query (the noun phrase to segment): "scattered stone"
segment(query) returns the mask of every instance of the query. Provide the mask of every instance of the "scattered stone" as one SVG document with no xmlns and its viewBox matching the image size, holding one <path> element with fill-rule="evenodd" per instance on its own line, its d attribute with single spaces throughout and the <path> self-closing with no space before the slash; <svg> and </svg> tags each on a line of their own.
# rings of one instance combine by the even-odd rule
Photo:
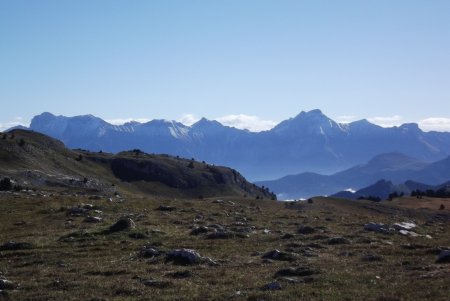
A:
<svg viewBox="0 0 450 301">
<path fill-rule="evenodd" d="M 298 230 L 298 233 L 303 234 L 311 234 L 315 232 L 315 229 L 314 228 L 309 226 L 301 225 Z"/>
<path fill-rule="evenodd" d="M 299 257 L 299 255 L 295 253 L 291 253 L 277 250 L 277 249 L 265 253 L 262 257 L 264 259 L 276 260 L 285 261 L 294 261 L 298 259 Z"/>
<path fill-rule="evenodd" d="M 83 204 L 80 206 L 84 209 L 89 210 L 94 210 L 95 206 L 94 208 L 94 205 L 90 204 Z"/>
<path fill-rule="evenodd" d="M 373 222 L 364 225 L 364 230 L 369 231 L 371 231 L 384 234 L 389 234 L 390 232 L 389 226 L 381 223 L 371 223 Z"/>
<path fill-rule="evenodd" d="M 109 231 L 111 233 L 133 229 L 136 227 L 135 224 L 133 220 L 129 218 L 123 218 L 119 220 L 114 224 L 115 225 L 110 226 Z"/>
<path fill-rule="evenodd" d="M 309 276 L 313 275 L 318 273 L 318 271 L 305 267 L 301 267 L 293 268 L 295 267 L 291 267 L 289 268 L 280 270 L 275 273 L 275 277 L 294 276 L 300 277 Z"/>
<path fill-rule="evenodd" d="M 224 227 L 224 226 L 220 224 L 212 224 L 207 226 L 210 228 L 218 229 L 222 229 L 223 231 Z"/>
<path fill-rule="evenodd" d="M 102 222 L 103 219 L 100 217 L 93 216 L 89 216 L 85 218 L 84 222 L 89 223 L 98 223 Z"/>
<path fill-rule="evenodd" d="M 415 223 L 411 222 L 404 222 L 400 223 L 394 223 L 392 226 L 393 229 L 400 231 L 400 230 L 404 230 L 409 231 L 417 227 L 417 225 Z"/>
<path fill-rule="evenodd" d="M 418 244 L 412 244 L 408 243 L 400 246 L 404 249 L 412 250 L 421 249 L 425 249 L 426 247 L 426 246 Z"/>
<path fill-rule="evenodd" d="M 170 206 L 166 206 L 162 205 L 160 206 L 155 210 L 162 211 L 175 211 L 176 209 L 176 207 Z"/>
<path fill-rule="evenodd" d="M 206 236 L 207 239 L 229 239 L 235 237 L 235 233 L 225 230 L 221 230 L 215 229 L 214 232 L 213 232 Z"/>
<path fill-rule="evenodd" d="M 379 255 L 375 254 L 366 254 L 368 255 L 364 255 L 361 259 L 362 261 L 367 262 L 378 262 L 383 260 L 383 257 Z"/>
<path fill-rule="evenodd" d="M 420 235 L 415 232 L 406 230 L 401 229 L 403 230 L 399 230 L 399 234 L 406 236 L 413 237 L 417 237 Z"/>
<path fill-rule="evenodd" d="M 214 200 L 213 203 L 219 204 L 223 204 L 225 202 L 223 200 L 219 199 L 218 200 Z"/>
<path fill-rule="evenodd" d="M 201 226 L 199 227 L 195 227 L 190 233 L 190 235 L 197 235 L 207 233 L 209 230 L 209 228 L 205 226 Z"/>
<path fill-rule="evenodd" d="M 351 244 L 351 242 L 350 240 L 343 237 L 335 237 L 328 239 L 327 243 L 330 245 L 334 245 L 347 244 Z"/>
<path fill-rule="evenodd" d="M 439 263 L 450 263 L 450 250 L 442 250 L 440 253 L 438 258 L 436 262 Z"/>
<path fill-rule="evenodd" d="M 16 288 L 17 288 L 17 284 L 16 284 L 13 282 L 6 279 L 0 279 L 0 290 L 12 290 Z"/>
<path fill-rule="evenodd" d="M 287 233 L 288 234 L 284 234 L 281 238 L 282 239 L 291 239 L 295 237 L 293 234 Z"/>
<path fill-rule="evenodd" d="M 24 242 L 18 242 L 10 241 L 0 246 L 0 251 L 9 250 L 19 250 L 32 249 L 33 247 L 34 246 L 30 243 Z"/>
<path fill-rule="evenodd" d="M 172 284 L 171 282 L 162 280 L 155 280 L 152 279 L 148 280 L 144 280 L 142 283 L 146 286 L 152 287 L 159 288 L 161 289 L 170 287 Z"/>
<path fill-rule="evenodd" d="M 161 252 L 158 250 L 152 247 L 148 246 L 144 246 L 139 252 L 139 256 L 145 258 L 153 258 L 161 255 Z"/>
<path fill-rule="evenodd" d="M 197 252 L 193 250 L 189 249 L 177 249 L 169 252 L 166 256 L 166 263 L 169 262 L 173 262 L 174 264 L 183 265 L 187 265 L 198 264 L 202 262 L 203 257 Z"/>
<path fill-rule="evenodd" d="M 88 210 L 84 208 L 78 207 L 72 207 L 67 210 L 67 214 L 71 216 L 82 216 L 88 213 Z"/>
<path fill-rule="evenodd" d="M 261 289 L 268 291 L 281 290 L 282 288 L 281 284 L 278 282 L 274 281 L 274 282 L 269 283 L 262 287 L 264 288 Z"/>
</svg>

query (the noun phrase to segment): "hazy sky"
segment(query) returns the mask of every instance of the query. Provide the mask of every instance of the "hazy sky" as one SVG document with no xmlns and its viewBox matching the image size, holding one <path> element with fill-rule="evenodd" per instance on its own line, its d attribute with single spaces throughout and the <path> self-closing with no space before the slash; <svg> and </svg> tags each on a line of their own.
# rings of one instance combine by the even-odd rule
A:
<svg viewBox="0 0 450 301">
<path fill-rule="evenodd" d="M 354 0 L 267 1 L 263 0 L 192 1 L 184 0 L 137 1 L 89 0 L 70 1 L 0 0 L 0 129 L 18 123 L 27 123 L 35 115 L 44 111 L 71 116 L 88 113 L 116 122 L 130 118 L 146 120 L 156 118 L 192 120 L 201 116 L 256 130 L 269 127 L 274 123 L 296 115 L 301 111 L 319 108 L 327 115 L 340 121 L 368 118 L 377 123 L 386 125 L 407 122 L 419 122 L 423 128 L 450 130 L 450 0 Z"/>
</svg>

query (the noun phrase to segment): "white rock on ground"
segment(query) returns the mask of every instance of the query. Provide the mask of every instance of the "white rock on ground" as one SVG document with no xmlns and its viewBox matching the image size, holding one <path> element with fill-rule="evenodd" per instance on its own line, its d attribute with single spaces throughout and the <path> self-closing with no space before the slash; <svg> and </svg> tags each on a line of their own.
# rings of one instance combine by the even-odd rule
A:
<svg viewBox="0 0 450 301">
<path fill-rule="evenodd" d="M 409 231 L 417 227 L 417 225 L 415 223 L 411 222 L 403 222 L 399 223 L 394 223 L 391 227 L 398 231 L 403 230 Z"/>
</svg>

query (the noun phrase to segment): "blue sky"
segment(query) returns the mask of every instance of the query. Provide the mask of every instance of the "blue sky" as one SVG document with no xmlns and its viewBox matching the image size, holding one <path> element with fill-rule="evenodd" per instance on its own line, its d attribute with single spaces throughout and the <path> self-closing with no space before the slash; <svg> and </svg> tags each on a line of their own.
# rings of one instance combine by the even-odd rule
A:
<svg viewBox="0 0 450 301">
<path fill-rule="evenodd" d="M 450 1 L 446 0 L 354 0 L 268 1 L 264 0 L 190 1 L 129 1 L 97 0 L 65 1 L 1 0 L 0 8 L 0 129 L 18 123 L 27 123 L 35 115 L 45 111 L 70 116 L 89 113 L 116 122 L 132 118 L 144 120 L 159 118 L 192 121 L 201 116 L 252 129 L 266 128 L 279 121 L 297 115 L 300 111 L 318 108 L 339 122 L 365 118 L 382 125 L 417 122 L 425 129 L 450 130 Z"/>
</svg>

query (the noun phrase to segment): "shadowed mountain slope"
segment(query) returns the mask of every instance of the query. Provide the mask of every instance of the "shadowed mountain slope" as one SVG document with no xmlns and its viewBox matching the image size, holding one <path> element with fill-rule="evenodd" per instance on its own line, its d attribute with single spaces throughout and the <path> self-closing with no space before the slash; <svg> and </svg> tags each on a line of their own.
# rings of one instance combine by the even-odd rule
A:
<svg viewBox="0 0 450 301">
<path fill-rule="evenodd" d="M 82 150 L 68 150 L 62 142 L 39 133 L 22 130 L 14 130 L 8 133 L 0 135 L 0 175 L 10 177 L 19 184 L 23 186 L 65 189 L 86 189 L 106 193 L 114 193 L 116 189 L 136 193 L 143 193 L 156 196 L 186 197 L 231 196 L 245 196 L 271 198 L 273 197 L 268 191 L 246 181 L 244 177 L 235 170 L 226 167 L 210 165 L 192 160 L 163 155 L 146 154 L 139 150 L 128 151 L 115 154 L 101 152 L 95 153 Z"/>
</svg>

